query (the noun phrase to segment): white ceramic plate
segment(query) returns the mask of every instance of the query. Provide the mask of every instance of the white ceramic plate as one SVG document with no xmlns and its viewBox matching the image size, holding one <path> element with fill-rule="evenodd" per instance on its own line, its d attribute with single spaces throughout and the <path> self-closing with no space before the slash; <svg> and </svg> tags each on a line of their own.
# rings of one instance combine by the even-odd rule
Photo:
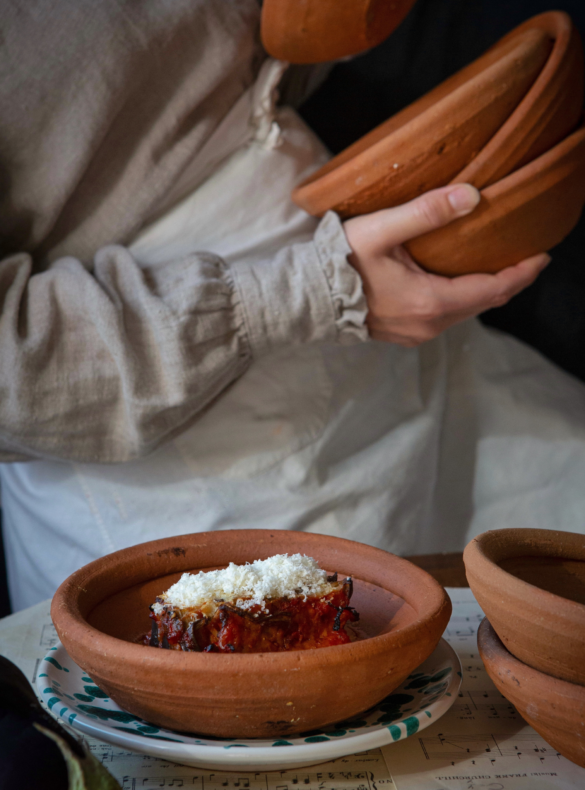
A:
<svg viewBox="0 0 585 790">
<path fill-rule="evenodd" d="M 53 713 L 75 728 L 92 737 L 132 750 L 175 762 L 214 770 L 263 771 L 305 767 L 388 744 L 413 735 L 441 717 L 456 700 L 461 681 L 461 664 L 456 654 L 446 641 L 441 640 L 432 655 L 412 673 L 402 685 L 375 707 L 351 719 L 332 726 L 321 732 L 316 731 L 285 739 L 273 740 L 254 739 L 250 740 L 223 739 L 191 735 L 157 727 L 119 708 L 70 658 L 62 645 L 52 648 L 40 664 L 37 677 L 37 686 L 42 698 Z"/>
</svg>

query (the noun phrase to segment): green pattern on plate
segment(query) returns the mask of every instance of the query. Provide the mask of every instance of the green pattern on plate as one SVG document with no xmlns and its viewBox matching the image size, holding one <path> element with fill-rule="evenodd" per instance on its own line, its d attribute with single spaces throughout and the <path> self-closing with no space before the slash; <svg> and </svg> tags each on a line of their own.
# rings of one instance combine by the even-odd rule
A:
<svg viewBox="0 0 585 790">
<path fill-rule="evenodd" d="M 104 699 L 108 698 L 108 694 L 95 685 L 87 685 L 83 687 L 86 693 L 86 694 L 91 696 L 95 698 L 99 698 Z"/>
<path fill-rule="evenodd" d="M 126 727 L 116 726 L 114 729 L 142 736 L 146 738 L 151 738 L 157 740 L 173 742 L 182 743 L 183 741 L 176 738 L 172 738 L 164 736 L 159 736 L 146 733 Z"/>
<path fill-rule="evenodd" d="M 406 719 L 403 723 L 405 727 L 407 737 L 411 736 L 417 732 L 419 728 L 419 720 L 415 716 L 411 716 Z"/>
<path fill-rule="evenodd" d="M 57 668 L 59 670 L 63 671 L 64 669 L 59 662 L 54 659 L 53 657 L 49 656 L 48 656 L 43 659 L 46 661 Z"/>
<path fill-rule="evenodd" d="M 123 723 L 138 722 L 143 722 L 140 718 L 132 714 L 119 710 L 110 710 L 96 706 L 84 705 L 78 705 L 78 709 L 85 713 L 95 716 L 102 720 L 107 720 L 111 719 L 114 721 Z"/>
</svg>

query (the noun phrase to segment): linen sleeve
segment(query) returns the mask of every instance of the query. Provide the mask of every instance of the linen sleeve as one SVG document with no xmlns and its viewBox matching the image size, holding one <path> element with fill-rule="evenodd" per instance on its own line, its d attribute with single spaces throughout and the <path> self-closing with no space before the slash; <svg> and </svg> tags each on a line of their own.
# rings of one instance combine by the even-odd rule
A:
<svg viewBox="0 0 585 790">
<path fill-rule="evenodd" d="M 366 305 L 359 276 L 346 260 L 350 250 L 338 217 L 330 212 L 321 222 L 312 241 L 283 248 L 271 260 L 230 264 L 211 253 L 197 253 L 161 264 L 140 266 L 125 247 L 110 245 L 97 251 L 91 273 L 74 257 L 62 257 L 41 273 L 33 273 L 30 255 L 20 253 L 0 262 L 0 462 L 46 458 L 85 462 L 116 463 L 142 457 L 186 428 L 246 370 L 255 358 L 287 345 L 327 342 L 347 344 L 367 340 Z"/>
</svg>

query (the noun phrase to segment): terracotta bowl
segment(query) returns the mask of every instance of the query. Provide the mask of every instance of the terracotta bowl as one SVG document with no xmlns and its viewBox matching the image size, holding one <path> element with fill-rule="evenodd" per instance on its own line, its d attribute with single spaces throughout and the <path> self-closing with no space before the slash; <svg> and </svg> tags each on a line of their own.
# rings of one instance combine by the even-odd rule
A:
<svg viewBox="0 0 585 790">
<path fill-rule="evenodd" d="M 525 529 L 503 529 L 484 533 L 473 540 L 465 549 L 464 558 L 467 578 L 474 594 L 505 646 L 514 656 L 527 665 L 547 674 L 576 684 L 585 685 L 585 535 L 549 530 Z"/>
<path fill-rule="evenodd" d="M 551 37 L 540 27 L 515 30 L 481 57 L 336 156 L 293 191 L 291 199 L 310 214 L 321 216 L 331 208 L 345 218 L 403 203 L 430 189 L 447 184 L 475 157 L 507 120 L 538 77 L 550 56 Z"/>
<path fill-rule="evenodd" d="M 531 88 L 508 119 L 472 161 L 453 179 L 454 183 L 468 182 L 480 189 L 496 182 L 520 167 L 528 163 L 558 143 L 577 127 L 583 110 L 584 78 L 583 48 L 579 33 L 566 13 L 558 11 L 551 11 L 532 18 L 514 30 L 509 36 L 514 36 L 525 30 L 542 30 L 553 43 L 550 56 Z M 507 41 L 507 36 L 500 43 Z"/>
<path fill-rule="evenodd" d="M 386 39 L 399 24 L 414 4 L 414 0 L 327 0 L 264 0 L 261 25 L 262 42 L 267 52 L 273 57 L 293 63 L 314 63 L 333 60 L 360 52 L 377 45 Z"/>
<path fill-rule="evenodd" d="M 541 673 L 516 659 L 506 649 L 488 620 L 484 619 L 478 631 L 479 652 L 490 677 L 502 695 L 512 703 L 529 725 L 563 756 L 585 768 L 585 688 Z"/>
<path fill-rule="evenodd" d="M 342 539 L 300 532 L 256 530 L 236 530 L 193 534 L 146 543 L 108 555 L 83 567 L 62 583 L 53 600 L 51 614 L 60 639 L 70 655 L 120 707 L 160 726 L 222 737 L 277 737 L 319 728 L 346 719 L 374 705 L 395 688 L 434 650 L 450 616 L 451 604 L 443 588 L 426 573 L 405 560 L 378 549 Z M 208 654 L 161 650 L 134 643 L 150 627 L 148 606 L 186 571 L 209 570 L 235 563 L 264 559 L 275 554 L 298 552 L 315 557 L 324 569 L 355 578 L 353 604 L 361 614 L 360 626 L 363 639 L 344 645 L 313 650 L 266 654 Z"/>
<path fill-rule="evenodd" d="M 481 191 L 481 202 L 472 213 L 441 228 L 412 240 L 405 245 L 412 257 L 427 270 L 442 275 L 452 276 L 475 272 L 493 273 L 535 254 L 550 249 L 563 240 L 577 224 L 585 201 L 585 127 L 581 127 L 551 149 L 515 172 Z"/>
</svg>

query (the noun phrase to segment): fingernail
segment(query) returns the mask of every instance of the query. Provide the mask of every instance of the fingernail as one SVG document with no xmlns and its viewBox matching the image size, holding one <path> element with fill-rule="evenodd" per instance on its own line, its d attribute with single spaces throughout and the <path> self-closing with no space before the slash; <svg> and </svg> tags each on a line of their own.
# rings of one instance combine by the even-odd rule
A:
<svg viewBox="0 0 585 790">
<path fill-rule="evenodd" d="M 470 184 L 461 184 L 454 187 L 447 195 L 449 202 L 456 212 L 461 216 L 469 213 L 477 206 L 481 198 L 479 191 Z"/>
</svg>

